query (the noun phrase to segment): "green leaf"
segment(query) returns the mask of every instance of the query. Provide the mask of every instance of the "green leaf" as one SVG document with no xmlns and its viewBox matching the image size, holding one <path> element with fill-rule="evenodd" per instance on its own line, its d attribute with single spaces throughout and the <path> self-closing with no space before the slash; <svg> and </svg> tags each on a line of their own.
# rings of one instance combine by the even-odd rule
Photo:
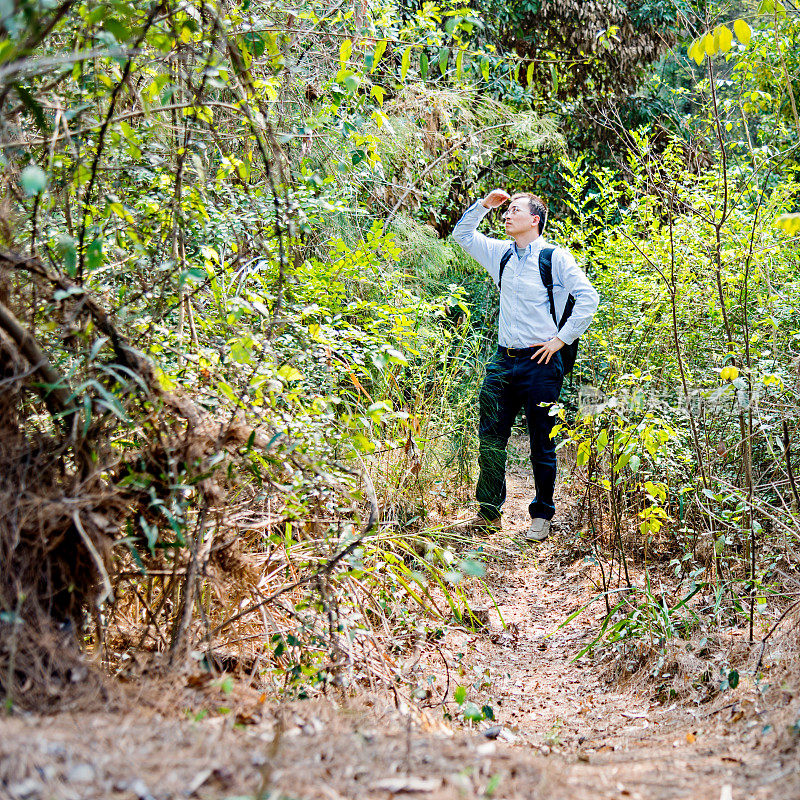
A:
<svg viewBox="0 0 800 800">
<path fill-rule="evenodd" d="M 265 52 L 267 43 L 264 38 L 257 31 L 248 31 L 243 38 L 244 43 L 247 50 L 250 54 L 256 57 L 262 56 Z"/>
<path fill-rule="evenodd" d="M 711 56 L 715 55 L 717 51 L 717 46 L 714 37 L 712 33 L 707 33 L 702 40 L 702 45 L 705 53 Z"/>
<path fill-rule="evenodd" d="M 29 197 L 37 195 L 47 187 L 47 177 L 44 171 L 38 165 L 32 164 L 22 170 L 20 177 L 20 182 L 24 192 Z"/>
<path fill-rule="evenodd" d="M 775 222 L 775 226 L 789 235 L 794 235 L 800 231 L 800 213 L 793 213 L 791 214 L 784 214 L 776 218 Z"/>
<path fill-rule="evenodd" d="M 490 73 L 490 64 L 488 59 L 484 58 L 481 62 L 480 68 L 482 76 L 483 76 L 484 80 L 488 81 Z"/>
<path fill-rule="evenodd" d="M 280 378 L 288 382 L 288 381 L 303 380 L 303 374 L 290 365 L 287 364 L 282 366 L 278 369 L 277 374 Z"/>
<path fill-rule="evenodd" d="M 68 274 L 74 277 L 76 273 L 77 257 L 77 247 L 76 240 L 72 237 L 66 234 L 61 234 L 56 241 L 56 252 L 64 261 L 64 267 Z"/>
<path fill-rule="evenodd" d="M 190 267 L 181 274 L 181 284 L 188 281 L 195 282 L 201 282 L 208 278 L 208 273 L 206 269 L 201 267 Z"/>
<path fill-rule="evenodd" d="M 617 472 L 621 471 L 628 463 L 631 457 L 632 453 L 623 453 L 618 460 L 614 467 L 614 471 Z"/>
<path fill-rule="evenodd" d="M 392 347 L 386 347 L 385 350 L 389 362 L 398 364 L 404 366 L 408 366 L 408 361 L 402 352 Z"/>
<path fill-rule="evenodd" d="M 628 461 L 628 465 L 632 473 L 637 473 L 640 467 L 641 463 L 640 457 L 636 455 L 632 455 Z"/>
<path fill-rule="evenodd" d="M 463 574 L 473 577 L 484 577 L 486 570 L 484 564 L 472 558 L 465 558 L 460 562 L 459 567 Z"/>
<path fill-rule="evenodd" d="M 353 49 L 353 42 L 349 39 L 345 39 L 341 44 L 339 57 L 342 65 L 347 64 Z"/>
<path fill-rule="evenodd" d="M 125 219 L 125 211 L 124 207 L 121 203 L 117 202 L 113 202 L 109 204 L 109 210 L 120 218 Z"/>
<path fill-rule="evenodd" d="M 488 705 L 484 705 L 481 709 L 481 712 L 484 719 L 490 720 L 494 720 L 495 718 L 494 712 L 492 707 Z"/>
<path fill-rule="evenodd" d="M 90 353 L 88 357 L 88 361 L 93 362 L 102 348 L 108 341 L 108 337 L 99 337 L 93 344 Z M 76 286 L 71 288 L 77 288 Z"/>
<path fill-rule="evenodd" d="M 372 66 L 370 71 L 373 71 L 376 67 L 381 59 L 386 49 L 387 45 L 387 40 L 381 38 L 376 44 L 373 54 Z"/>
<path fill-rule="evenodd" d="M 75 286 L 68 287 L 70 288 L 56 290 L 53 295 L 53 299 L 56 301 L 60 301 L 76 295 L 83 295 L 84 291 L 81 287 Z"/>
<path fill-rule="evenodd" d="M 104 19 L 112 11 L 108 4 L 101 4 L 88 12 L 84 18 L 84 22 L 88 26 L 94 25 Z"/>
<path fill-rule="evenodd" d="M 251 347 L 248 345 L 252 344 L 246 340 L 237 340 L 232 343 L 230 350 L 230 356 L 236 363 L 245 364 L 253 364 L 253 353 Z"/>
<path fill-rule="evenodd" d="M 154 554 L 156 544 L 158 543 L 158 528 L 149 524 L 142 515 L 139 518 L 139 524 L 146 537 L 149 551 Z"/>
<path fill-rule="evenodd" d="M 420 74 L 423 80 L 427 78 L 429 63 L 429 58 L 424 50 L 420 55 Z"/>
<path fill-rule="evenodd" d="M 86 267 L 88 271 L 94 271 L 102 265 L 103 259 L 103 255 L 102 246 L 103 242 L 101 237 L 95 237 L 86 248 L 85 261 Z"/>
<path fill-rule="evenodd" d="M 352 441 L 357 450 L 366 454 L 372 453 L 376 448 L 375 443 L 362 434 L 357 432 L 352 435 Z"/>
<path fill-rule="evenodd" d="M 738 686 L 740 677 L 738 671 L 734 669 L 731 669 L 728 674 L 728 683 L 730 688 L 734 689 Z"/>
<path fill-rule="evenodd" d="M 477 722 L 481 721 L 483 718 L 483 714 L 480 708 L 474 702 L 468 702 L 463 705 L 462 710 L 463 718 L 468 721 Z"/>
<path fill-rule="evenodd" d="M 608 429 L 603 428 L 597 438 L 597 442 L 596 444 L 598 452 L 602 453 L 608 443 Z"/>
<path fill-rule="evenodd" d="M 737 19 L 734 23 L 734 32 L 741 43 L 746 46 L 749 42 L 752 34 L 751 29 L 747 22 L 741 19 Z"/>
<path fill-rule="evenodd" d="M 120 122 L 120 129 L 128 145 L 129 152 L 134 159 L 140 159 L 142 155 L 139 138 L 131 126 L 124 120 Z"/>
<path fill-rule="evenodd" d="M 533 76 L 535 67 L 535 63 L 531 62 L 528 66 L 526 72 L 526 84 L 528 88 L 531 88 L 533 81 Z"/>
<path fill-rule="evenodd" d="M 370 95 L 376 99 L 381 107 L 384 101 L 385 91 L 384 87 L 377 85 L 373 85 L 370 91 Z"/>
<path fill-rule="evenodd" d="M 458 685 L 454 692 L 454 698 L 455 702 L 459 705 L 463 704 L 466 698 L 466 687 Z"/>
<path fill-rule="evenodd" d="M 559 84 L 558 73 L 555 64 L 551 64 L 550 67 L 551 76 L 552 84 L 552 91 L 554 95 L 558 93 Z"/>
<path fill-rule="evenodd" d="M 379 423 L 383 420 L 384 412 L 391 411 L 391 407 L 384 401 L 378 401 L 378 402 L 371 404 L 367 410 L 369 415 L 373 422 Z"/>
<path fill-rule="evenodd" d="M 123 44 L 130 38 L 130 31 L 119 20 L 113 19 L 107 19 L 103 25 L 103 29 L 111 33 L 117 41 L 118 43 Z"/>
<path fill-rule="evenodd" d="M 164 55 L 168 54 L 172 48 L 173 44 L 173 40 L 171 36 L 156 28 L 151 28 L 147 35 L 147 42 L 153 46 L 157 50 Z"/>
<path fill-rule="evenodd" d="M 438 62 L 440 71 L 443 77 L 446 75 L 448 62 L 449 58 L 449 48 L 445 47 L 441 47 L 439 51 L 438 58 Z"/>
<path fill-rule="evenodd" d="M 12 58 L 16 51 L 16 47 L 14 43 L 7 39 L 4 41 L 0 42 L 0 63 L 4 63 Z"/>
<path fill-rule="evenodd" d="M 403 53 L 401 60 L 401 81 L 405 81 L 410 65 L 411 53 L 412 49 L 409 45 Z"/>
<path fill-rule="evenodd" d="M 463 68 L 464 54 L 464 50 L 459 50 L 456 60 L 456 76 L 458 81 L 462 80 L 463 76 Z"/>
</svg>

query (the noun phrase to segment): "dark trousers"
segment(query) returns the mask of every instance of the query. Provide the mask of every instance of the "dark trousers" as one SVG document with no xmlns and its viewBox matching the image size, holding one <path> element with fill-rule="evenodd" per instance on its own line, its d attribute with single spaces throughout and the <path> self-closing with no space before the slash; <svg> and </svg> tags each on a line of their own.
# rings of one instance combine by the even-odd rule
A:
<svg viewBox="0 0 800 800">
<path fill-rule="evenodd" d="M 510 351 L 516 354 L 511 357 L 505 348 L 499 348 L 487 367 L 486 375 L 479 397 L 480 416 L 479 427 L 479 475 L 476 491 L 476 498 L 480 506 L 480 514 L 487 519 L 497 519 L 506 497 L 505 471 L 507 456 L 506 448 L 513 424 L 520 409 L 524 409 L 530 438 L 531 457 L 536 495 L 528 507 L 531 518 L 551 519 L 555 511 L 553 498 L 556 475 L 555 442 L 549 437 L 556 420 L 549 414 L 552 404 L 558 400 L 563 378 L 561 354 L 557 353 L 548 364 L 533 362 L 530 357 L 532 351 Z"/>
</svg>

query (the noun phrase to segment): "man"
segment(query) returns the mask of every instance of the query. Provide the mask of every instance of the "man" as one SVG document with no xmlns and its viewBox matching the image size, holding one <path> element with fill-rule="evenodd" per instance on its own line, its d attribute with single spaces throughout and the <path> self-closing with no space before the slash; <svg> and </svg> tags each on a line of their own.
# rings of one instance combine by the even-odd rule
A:
<svg viewBox="0 0 800 800">
<path fill-rule="evenodd" d="M 552 251 L 553 300 L 559 322 L 570 294 L 575 298 L 572 312 L 560 330 L 553 318 L 547 290 L 540 275 L 539 258 L 543 249 L 551 247 L 542 235 L 547 217 L 547 207 L 540 198 L 527 192 L 513 195 L 496 188 L 467 210 L 453 231 L 454 240 L 486 269 L 500 289 L 500 307 L 498 348 L 487 368 L 479 399 L 479 477 L 476 489 L 479 513 L 474 526 L 487 531 L 501 528 L 500 511 L 506 496 L 505 468 L 507 443 L 518 411 L 524 408 L 529 434 L 536 495 L 529 506 L 531 523 L 524 537 L 538 543 L 547 539 L 555 509 L 553 497 L 556 475 L 555 445 L 550 435 L 556 418 L 550 415 L 551 405 L 558 400 L 564 374 L 561 349 L 574 341 L 587 329 L 597 309 L 599 296 L 567 249 L 557 248 Z M 504 214 L 505 230 L 514 242 L 486 237 L 475 229 L 489 211 L 511 201 Z M 501 260 L 511 249 L 508 257 L 500 279 Z"/>
</svg>

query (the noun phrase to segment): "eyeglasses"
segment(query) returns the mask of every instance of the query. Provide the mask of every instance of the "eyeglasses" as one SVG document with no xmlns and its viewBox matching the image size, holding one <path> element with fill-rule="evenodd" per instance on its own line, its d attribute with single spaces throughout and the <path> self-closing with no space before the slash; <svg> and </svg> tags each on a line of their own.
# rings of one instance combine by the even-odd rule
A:
<svg viewBox="0 0 800 800">
<path fill-rule="evenodd" d="M 519 213 L 523 213 L 525 212 L 530 213 L 529 209 L 523 207 L 511 206 L 504 212 L 503 216 L 513 216 Z"/>
</svg>

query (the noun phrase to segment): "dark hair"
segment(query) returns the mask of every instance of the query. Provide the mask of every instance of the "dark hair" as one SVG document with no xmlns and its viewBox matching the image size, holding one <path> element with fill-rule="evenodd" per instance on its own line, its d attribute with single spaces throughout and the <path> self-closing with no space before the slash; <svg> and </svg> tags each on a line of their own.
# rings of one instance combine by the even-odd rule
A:
<svg viewBox="0 0 800 800">
<path fill-rule="evenodd" d="M 519 192 L 512 196 L 512 200 L 516 198 L 523 197 L 527 199 L 530 213 L 535 216 L 539 216 L 538 231 L 541 236 L 544 229 L 548 213 L 547 207 L 543 200 L 538 196 L 529 192 Z"/>
</svg>

